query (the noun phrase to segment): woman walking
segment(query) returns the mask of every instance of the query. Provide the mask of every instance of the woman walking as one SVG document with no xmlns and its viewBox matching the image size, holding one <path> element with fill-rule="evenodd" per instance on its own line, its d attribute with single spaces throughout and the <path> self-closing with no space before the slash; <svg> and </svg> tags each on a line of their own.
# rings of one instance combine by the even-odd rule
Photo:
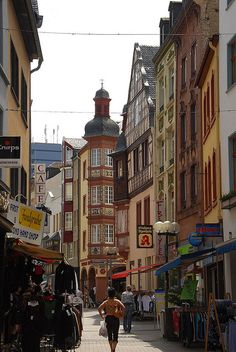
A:
<svg viewBox="0 0 236 352">
<path fill-rule="evenodd" d="M 123 316 L 125 308 L 121 301 L 115 298 L 115 289 L 113 288 L 109 288 L 108 291 L 108 299 L 103 302 L 98 308 L 98 311 L 102 319 L 105 319 L 106 325 L 107 325 L 108 339 L 111 351 L 111 352 L 115 352 L 116 347 L 118 342 L 118 334 L 120 322 L 119 319 Z"/>
</svg>

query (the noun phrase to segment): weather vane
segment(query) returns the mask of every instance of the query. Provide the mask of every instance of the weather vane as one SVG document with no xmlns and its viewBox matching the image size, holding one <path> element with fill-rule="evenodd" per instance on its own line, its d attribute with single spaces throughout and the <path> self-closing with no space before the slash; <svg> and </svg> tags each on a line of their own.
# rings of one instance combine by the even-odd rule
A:
<svg viewBox="0 0 236 352">
<path fill-rule="evenodd" d="M 103 89 L 104 79 L 100 79 L 101 85 L 102 90 Z"/>
</svg>

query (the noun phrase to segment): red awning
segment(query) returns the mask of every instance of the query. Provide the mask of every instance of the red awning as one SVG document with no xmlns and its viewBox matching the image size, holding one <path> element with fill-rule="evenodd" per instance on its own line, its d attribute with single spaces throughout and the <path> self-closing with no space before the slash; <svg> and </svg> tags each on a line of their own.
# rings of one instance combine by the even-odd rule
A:
<svg viewBox="0 0 236 352">
<path fill-rule="evenodd" d="M 130 273 L 134 274 L 140 272 L 146 272 L 152 270 L 153 270 L 159 266 L 161 266 L 158 264 L 154 264 L 147 266 L 143 266 L 136 268 L 128 270 L 113 274 L 112 277 L 112 279 L 126 278 Z"/>
</svg>

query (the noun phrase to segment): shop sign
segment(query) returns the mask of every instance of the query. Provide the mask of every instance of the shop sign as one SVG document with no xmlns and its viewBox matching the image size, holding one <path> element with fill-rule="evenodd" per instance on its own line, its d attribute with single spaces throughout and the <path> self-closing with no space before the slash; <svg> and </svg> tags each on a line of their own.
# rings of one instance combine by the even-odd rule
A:
<svg viewBox="0 0 236 352">
<path fill-rule="evenodd" d="M 198 282 L 197 280 L 193 280 L 187 279 L 184 281 L 184 285 L 181 292 L 180 299 L 186 301 L 184 300 L 188 300 L 192 301 L 195 300 L 196 292 L 196 290 Z"/>
<path fill-rule="evenodd" d="M 34 166 L 35 186 L 35 202 L 36 206 L 41 206 L 39 205 L 45 204 L 46 198 L 46 164 L 35 164 Z"/>
<path fill-rule="evenodd" d="M 5 136 L 1 136 L 0 139 L 0 167 L 13 168 L 17 168 L 21 166 L 21 137 Z"/>
<path fill-rule="evenodd" d="M 45 212 L 36 209 L 32 207 L 27 206 L 22 203 L 16 201 L 10 200 L 9 203 L 9 209 L 7 214 L 7 218 L 14 224 L 12 231 L 12 237 L 20 239 L 25 242 L 37 245 L 41 245 L 42 238 L 44 226 L 45 216 Z"/>
<path fill-rule="evenodd" d="M 197 236 L 214 237 L 221 237 L 222 235 L 222 233 L 220 223 L 202 223 L 204 224 L 198 223 L 200 224 L 196 224 L 196 232 Z"/>
<path fill-rule="evenodd" d="M 157 262 L 160 263 L 164 263 L 165 261 L 165 257 L 164 253 L 165 247 L 165 241 L 164 236 L 160 235 L 157 236 Z M 156 217 L 157 221 L 164 221 L 164 200 L 161 200 L 156 202 Z"/>
<path fill-rule="evenodd" d="M 150 225 L 138 225 L 137 228 L 137 248 L 153 248 L 153 227 Z"/>
</svg>

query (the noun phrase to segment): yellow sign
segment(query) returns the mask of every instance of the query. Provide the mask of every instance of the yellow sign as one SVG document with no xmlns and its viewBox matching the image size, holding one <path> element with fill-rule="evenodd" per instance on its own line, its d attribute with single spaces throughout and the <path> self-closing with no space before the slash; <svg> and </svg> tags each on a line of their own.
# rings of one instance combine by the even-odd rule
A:
<svg viewBox="0 0 236 352">
<path fill-rule="evenodd" d="M 40 231 L 42 226 L 42 222 L 44 221 L 44 213 L 36 210 L 34 210 L 28 207 L 20 206 L 19 209 L 19 224 L 24 227 L 35 230 Z"/>
</svg>

